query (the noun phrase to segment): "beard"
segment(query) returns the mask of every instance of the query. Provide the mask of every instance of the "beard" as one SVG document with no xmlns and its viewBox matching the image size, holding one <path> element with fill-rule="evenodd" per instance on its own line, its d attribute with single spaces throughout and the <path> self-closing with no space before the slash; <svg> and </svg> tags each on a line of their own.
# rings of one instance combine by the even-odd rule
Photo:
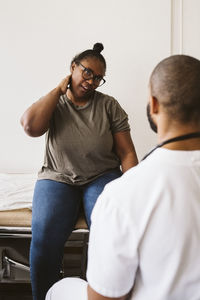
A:
<svg viewBox="0 0 200 300">
<path fill-rule="evenodd" d="M 150 105 L 148 102 L 147 107 L 147 117 L 151 128 L 156 134 L 157 132 L 157 126 L 153 120 L 150 113 Z"/>
</svg>

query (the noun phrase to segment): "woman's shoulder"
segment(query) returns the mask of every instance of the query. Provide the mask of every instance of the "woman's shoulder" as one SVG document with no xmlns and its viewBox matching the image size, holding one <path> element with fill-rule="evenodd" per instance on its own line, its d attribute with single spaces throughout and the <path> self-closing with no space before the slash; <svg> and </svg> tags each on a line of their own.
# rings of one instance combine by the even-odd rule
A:
<svg viewBox="0 0 200 300">
<path fill-rule="evenodd" d="M 96 100 L 97 103 L 102 106 L 103 105 L 109 113 L 117 112 L 120 113 L 124 113 L 124 109 L 123 108 L 115 97 L 102 93 L 98 91 L 95 91 L 95 93 L 96 95 L 94 96 Z"/>
<path fill-rule="evenodd" d="M 115 97 L 112 96 L 98 91 L 95 91 L 94 96 L 94 100 L 96 101 L 100 101 L 100 102 L 105 104 L 108 105 L 115 105 L 117 102 L 118 104 L 118 102 Z"/>
</svg>

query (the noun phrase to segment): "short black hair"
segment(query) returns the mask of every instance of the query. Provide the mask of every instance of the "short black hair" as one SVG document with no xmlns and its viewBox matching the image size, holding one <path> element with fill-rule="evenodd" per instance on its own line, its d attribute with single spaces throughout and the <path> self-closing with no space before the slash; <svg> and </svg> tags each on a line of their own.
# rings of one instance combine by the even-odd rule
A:
<svg viewBox="0 0 200 300">
<path fill-rule="evenodd" d="M 104 48 L 103 44 L 101 43 L 95 43 L 93 47 L 93 49 L 89 49 L 82 52 L 78 54 L 72 59 L 71 64 L 72 66 L 72 63 L 79 63 L 80 61 L 89 57 L 94 57 L 98 59 L 103 63 L 103 64 L 106 71 L 106 63 L 105 59 L 101 53 L 101 52 Z"/>
<path fill-rule="evenodd" d="M 151 95 L 156 98 L 163 107 L 171 119 L 176 120 L 182 123 L 190 123 L 190 122 L 200 124 L 200 61 L 193 57 L 185 55 L 173 55 L 163 60 L 156 66 L 151 75 L 150 80 Z"/>
</svg>

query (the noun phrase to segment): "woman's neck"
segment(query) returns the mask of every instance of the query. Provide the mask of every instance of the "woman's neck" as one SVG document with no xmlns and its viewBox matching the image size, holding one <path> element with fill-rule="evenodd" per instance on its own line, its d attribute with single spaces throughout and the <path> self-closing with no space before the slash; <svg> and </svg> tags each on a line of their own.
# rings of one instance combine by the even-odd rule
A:
<svg viewBox="0 0 200 300">
<path fill-rule="evenodd" d="M 83 106 L 87 103 L 89 99 L 87 98 L 81 98 L 77 99 L 74 95 L 72 91 L 68 88 L 67 91 L 66 96 L 67 94 L 67 98 L 71 100 L 75 105 L 79 106 Z"/>
</svg>

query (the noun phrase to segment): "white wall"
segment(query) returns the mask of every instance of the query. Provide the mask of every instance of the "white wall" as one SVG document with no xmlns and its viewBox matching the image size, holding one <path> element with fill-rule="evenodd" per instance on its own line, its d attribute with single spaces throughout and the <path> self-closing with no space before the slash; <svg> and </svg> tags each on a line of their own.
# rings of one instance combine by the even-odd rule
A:
<svg viewBox="0 0 200 300">
<path fill-rule="evenodd" d="M 183 53 L 194 56 L 195 57 L 199 59 L 200 59 L 200 1 L 198 0 L 184 0 L 183 3 Z"/>
<path fill-rule="evenodd" d="M 31 138 L 25 135 L 19 123 L 20 116 L 28 106 L 57 85 L 62 78 L 69 72 L 70 61 L 74 55 L 93 46 L 94 42 L 102 42 L 105 48 L 103 54 L 106 58 L 108 67 L 106 77 L 107 83 L 99 90 L 115 97 L 129 114 L 132 135 L 139 159 L 156 143 L 155 135 L 150 130 L 146 118 L 146 106 L 148 94 L 148 78 L 154 66 L 162 59 L 171 54 L 172 48 L 172 11 L 175 0 L 146 0 L 103 0 L 99 1 L 91 0 L 75 0 L 71 1 L 63 0 L 0 0 L 0 36 L 1 48 L 0 63 L 0 89 L 1 98 L 0 121 L 0 172 L 26 172 L 37 171 L 40 167 L 43 159 L 44 145 L 44 137 L 38 138 Z M 190 11 L 190 15 L 186 17 L 189 24 L 193 18 L 193 11 Z M 191 28 L 187 27 L 187 39 L 193 40 L 190 34 Z M 184 0 L 189 8 L 190 0 Z M 199 7 L 199 2 L 193 0 L 194 4 Z M 189 53 L 191 48 L 187 48 Z"/>
</svg>

